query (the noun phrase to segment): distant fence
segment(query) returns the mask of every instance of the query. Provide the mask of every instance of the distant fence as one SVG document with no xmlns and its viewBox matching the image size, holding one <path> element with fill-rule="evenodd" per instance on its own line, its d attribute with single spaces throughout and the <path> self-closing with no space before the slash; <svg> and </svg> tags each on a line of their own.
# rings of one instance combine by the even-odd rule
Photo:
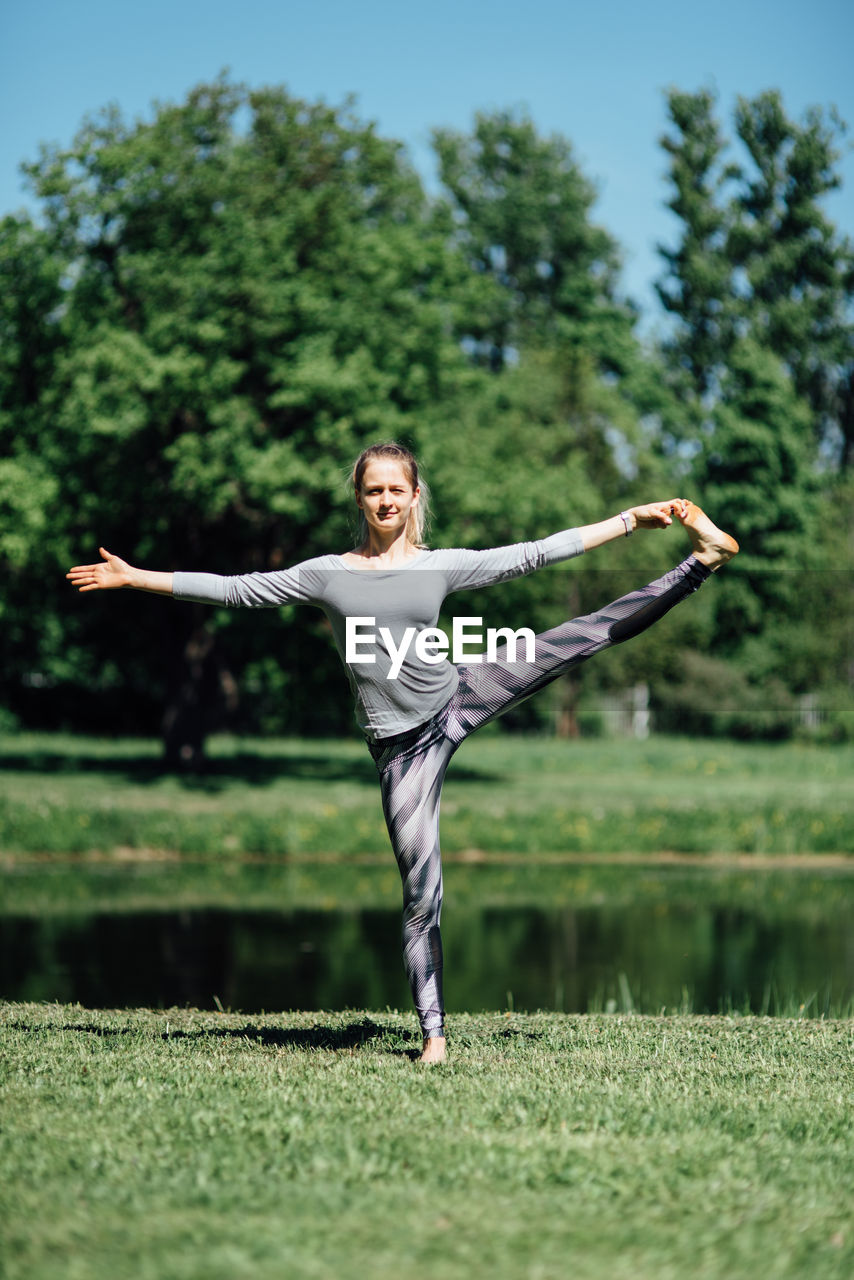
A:
<svg viewBox="0 0 854 1280">
<path fill-rule="evenodd" d="M 604 732 L 607 736 L 632 737 L 638 739 L 648 739 L 652 727 L 649 700 L 649 686 L 645 683 L 639 683 L 627 689 L 615 693 L 599 696 L 599 706 Z"/>
<path fill-rule="evenodd" d="M 651 710 L 649 686 L 645 683 L 639 683 L 622 691 L 599 695 L 596 702 L 605 736 L 630 737 L 641 740 L 646 739 L 655 728 Z M 802 695 L 793 701 L 793 705 L 783 708 L 774 708 L 779 723 L 788 720 L 793 729 L 817 730 L 826 721 L 826 710 L 822 705 L 818 694 L 811 693 Z"/>
</svg>

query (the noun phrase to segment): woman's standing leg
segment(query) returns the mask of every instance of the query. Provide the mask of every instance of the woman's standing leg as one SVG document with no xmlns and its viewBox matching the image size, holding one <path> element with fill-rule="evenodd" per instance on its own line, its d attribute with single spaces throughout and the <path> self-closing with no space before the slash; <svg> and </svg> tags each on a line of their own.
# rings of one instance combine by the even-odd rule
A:
<svg viewBox="0 0 854 1280">
<path fill-rule="evenodd" d="M 442 984 L 443 961 L 440 928 L 442 897 L 442 872 L 439 839 L 439 811 L 442 785 L 447 765 L 456 748 L 432 722 L 418 730 L 395 739 L 369 745 L 380 775 L 384 815 L 403 884 L 403 946 L 404 962 L 424 1040 L 424 1061 L 438 1061 L 444 1054 L 444 1008 Z"/>
</svg>

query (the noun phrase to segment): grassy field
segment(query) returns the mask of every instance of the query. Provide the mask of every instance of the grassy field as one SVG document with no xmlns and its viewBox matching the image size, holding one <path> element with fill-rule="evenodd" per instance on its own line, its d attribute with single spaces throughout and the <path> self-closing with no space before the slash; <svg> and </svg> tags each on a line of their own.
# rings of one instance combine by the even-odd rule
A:
<svg viewBox="0 0 854 1280">
<path fill-rule="evenodd" d="M 683 1277 L 849 1277 L 854 1271 L 854 1145 L 854 1026 L 851 1022 L 745 1018 L 486 1015 L 456 1018 L 450 1062 L 437 1070 L 415 1065 L 416 1025 L 410 1014 L 216 1015 L 184 1010 L 112 1013 L 54 1006 L 0 1005 L 2 1108 L 0 1187 L 3 1273 L 11 1280 L 140 1280 L 397 1277 L 412 1269 L 461 1278 Z"/>
<path fill-rule="evenodd" d="M 466 743 L 450 767 L 442 807 L 443 848 L 449 853 L 577 854 L 682 852 L 692 854 L 796 854 L 854 852 L 854 746 L 823 748 L 800 744 L 750 744 L 658 738 L 647 741 L 521 739 L 485 733 Z M 158 744 L 150 741 L 97 741 L 50 735 L 0 737 L 0 848 L 6 853 L 86 854 L 95 851 L 127 857 L 157 851 L 230 860 L 236 855 L 367 854 L 386 851 L 375 770 L 362 742 L 212 740 L 209 772 L 198 778 L 179 778 L 162 773 Z"/>
</svg>

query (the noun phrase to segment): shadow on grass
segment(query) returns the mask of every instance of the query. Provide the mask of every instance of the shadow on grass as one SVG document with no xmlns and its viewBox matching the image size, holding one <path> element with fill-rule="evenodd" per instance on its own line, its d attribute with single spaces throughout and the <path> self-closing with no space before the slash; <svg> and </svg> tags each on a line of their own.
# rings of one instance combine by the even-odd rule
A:
<svg viewBox="0 0 854 1280">
<path fill-rule="evenodd" d="M 385 1041 L 384 1049 L 395 1055 L 417 1059 L 422 1051 L 420 1035 L 402 1027 L 381 1027 L 368 1018 L 340 1027 L 318 1025 L 306 1028 L 283 1028 L 264 1026 L 251 1022 L 241 1027 L 209 1026 L 188 1030 L 177 1028 L 155 1032 L 155 1038 L 165 1041 L 202 1041 L 213 1038 L 239 1040 L 263 1046 L 304 1050 L 348 1051 L 378 1041 Z M 26 1021 L 9 1021 L 5 1025 L 14 1029 L 34 1033 L 77 1032 L 107 1039 L 145 1034 L 145 1029 L 131 1025 L 111 1027 L 73 1021 L 34 1026 Z"/>
<path fill-rule="evenodd" d="M 366 749 L 364 759 L 335 759 L 321 754 L 279 755 L 258 755 L 243 753 L 225 758 L 210 758 L 198 772 L 186 773 L 171 768 L 158 758 L 148 756 L 107 758 L 97 755 L 39 752 L 0 755 L 0 772 L 62 775 L 87 774 L 111 775 L 131 784 L 142 785 L 153 784 L 171 776 L 189 791 L 219 792 L 236 781 L 264 787 L 284 779 L 330 783 L 350 782 L 375 788 L 378 780 L 375 766 Z M 488 782 L 501 780 L 501 774 L 465 767 L 454 761 L 453 779 L 458 782 Z"/>
<path fill-rule="evenodd" d="M 297 1028 L 270 1027 L 251 1022 L 239 1027 L 209 1026 L 186 1030 L 178 1028 L 155 1032 L 154 1037 L 162 1041 L 204 1041 L 210 1039 L 228 1039 L 269 1048 L 346 1052 L 365 1046 L 380 1047 L 391 1055 L 417 1061 L 422 1051 L 421 1033 L 399 1026 L 381 1026 L 366 1018 L 338 1027 L 320 1025 Z M 17 1030 L 50 1034 L 56 1031 L 90 1034 L 105 1039 L 144 1035 L 145 1030 L 133 1025 L 113 1027 L 70 1021 L 56 1024 L 35 1026 L 23 1021 L 9 1021 L 6 1025 Z M 529 1027 L 504 1026 L 474 1033 L 459 1027 L 454 1034 L 454 1043 L 459 1047 L 473 1046 L 486 1040 L 542 1041 L 546 1038 L 542 1032 Z"/>
<path fill-rule="evenodd" d="M 413 1058 L 419 1056 L 421 1051 L 420 1036 L 403 1028 L 380 1027 L 368 1018 L 342 1027 L 317 1026 L 309 1028 L 274 1028 L 250 1024 L 240 1028 L 215 1028 L 210 1032 L 175 1032 L 164 1038 L 188 1038 L 198 1035 L 212 1034 L 261 1044 L 265 1047 L 278 1047 L 315 1050 L 349 1050 L 378 1041 L 386 1041 L 385 1048 L 392 1053 Z"/>
</svg>

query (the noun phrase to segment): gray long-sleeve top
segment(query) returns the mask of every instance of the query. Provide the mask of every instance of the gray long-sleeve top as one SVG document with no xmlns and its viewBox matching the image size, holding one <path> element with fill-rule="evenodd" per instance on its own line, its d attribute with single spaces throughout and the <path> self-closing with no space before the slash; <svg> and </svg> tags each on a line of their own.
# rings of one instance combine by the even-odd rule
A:
<svg viewBox="0 0 854 1280">
<path fill-rule="evenodd" d="M 431 660 L 419 658 L 413 638 L 418 632 L 435 629 L 444 598 L 453 592 L 487 586 L 581 554 L 584 546 L 579 532 L 573 528 L 540 540 L 480 551 L 461 549 L 423 550 L 399 570 L 352 569 L 339 555 L 327 555 L 308 560 L 286 570 L 231 576 L 176 571 L 172 580 L 175 599 L 238 607 L 275 607 L 292 603 L 308 603 L 321 608 L 327 616 L 354 695 L 357 723 L 371 740 L 409 731 L 431 719 L 453 695 L 459 679 L 456 667 L 433 650 Z M 348 629 L 352 659 L 348 662 Z"/>
</svg>

